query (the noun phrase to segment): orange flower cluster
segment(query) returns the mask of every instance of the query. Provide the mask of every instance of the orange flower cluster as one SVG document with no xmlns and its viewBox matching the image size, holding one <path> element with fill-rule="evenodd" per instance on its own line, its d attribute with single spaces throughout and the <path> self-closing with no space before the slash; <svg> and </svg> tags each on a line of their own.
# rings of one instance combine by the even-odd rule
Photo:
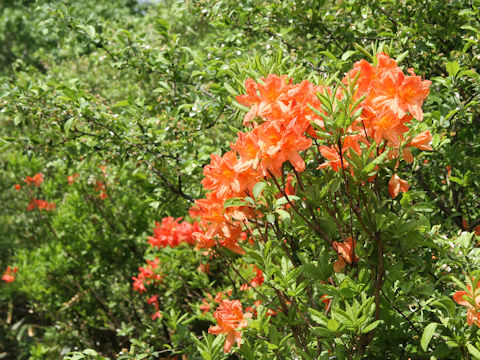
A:
<svg viewBox="0 0 480 360">
<path fill-rule="evenodd" d="M 44 180 L 43 174 L 42 173 L 38 173 L 33 176 L 34 177 L 27 176 L 23 181 L 27 183 L 28 187 L 29 186 L 33 184 L 37 187 L 39 187 L 42 183 Z"/>
<path fill-rule="evenodd" d="M 36 208 L 40 209 L 38 210 L 52 211 L 56 209 L 56 205 L 54 202 L 50 203 L 44 200 L 38 199 L 33 198 L 29 204 L 27 208 L 27 211 L 31 211 Z"/>
<path fill-rule="evenodd" d="M 156 257 L 153 262 L 148 260 L 147 261 L 148 266 L 144 267 L 139 267 L 139 272 L 138 277 L 131 277 L 134 281 L 133 285 L 133 289 L 141 294 L 147 290 L 145 284 L 149 285 L 151 283 L 157 283 L 162 281 L 162 277 L 159 271 L 159 266 L 160 260 Z"/>
<path fill-rule="evenodd" d="M 255 288 L 262 285 L 264 281 L 264 279 L 263 272 L 255 266 L 254 265 L 254 270 L 256 274 L 254 278 L 251 280 L 249 284 L 243 284 L 240 288 L 240 290 L 247 290 L 251 287 Z"/>
<path fill-rule="evenodd" d="M 30 202 L 27 207 L 27 211 L 31 211 L 38 207 L 39 210 L 52 211 L 56 209 L 56 204 L 53 202 L 50 203 L 44 200 L 40 199 L 32 198 Z M 36 173 L 33 177 L 27 176 L 23 181 L 27 183 L 28 186 L 35 185 L 36 187 L 40 187 L 44 180 L 43 173 Z M 22 187 L 20 184 L 15 184 L 15 189 L 20 191 Z"/>
<path fill-rule="evenodd" d="M 150 306 L 151 305 L 153 304 L 156 310 L 156 312 L 155 313 L 151 315 L 151 319 L 154 320 L 162 317 L 162 315 L 159 309 L 159 304 L 158 295 L 155 295 L 153 296 L 147 300 L 147 302 Z"/>
<path fill-rule="evenodd" d="M 337 146 L 321 146 L 319 149 L 322 155 L 327 161 L 319 166 L 319 168 L 330 167 L 337 172 L 340 167 L 346 168 L 349 164 L 343 155 L 349 155 L 351 150 L 360 155 L 362 143 L 369 147 L 374 140 L 377 145 L 380 153 L 388 146 L 389 158 L 398 158 L 400 153 L 407 162 L 413 162 L 413 157 L 409 148 L 413 147 L 423 150 L 433 150 L 429 144 L 432 138 L 428 130 L 412 138 L 405 138 L 404 134 L 410 130 L 407 126 L 413 118 L 419 121 L 423 120 L 422 104 L 429 93 L 430 81 L 422 79 L 414 73 L 413 69 L 408 70 L 409 75 L 405 75 L 394 60 L 384 53 L 378 53 L 377 58 L 377 65 L 374 66 L 364 60 L 357 61 L 353 68 L 343 79 L 344 85 L 358 76 L 356 85 L 358 86 L 354 95 L 355 100 L 365 97 L 360 105 L 363 109 L 361 114 L 346 131 L 346 135 L 341 145 L 341 149 Z M 391 197 L 396 197 L 399 190 L 406 191 L 405 184 L 398 188 L 398 178 L 391 186 L 398 190 L 390 190 Z M 344 95 L 340 92 L 336 95 L 340 98 Z"/>
<path fill-rule="evenodd" d="M 206 198 L 196 201 L 196 210 L 201 219 L 201 227 L 207 231 L 192 234 L 199 248 L 210 248 L 218 244 L 241 254 L 244 250 L 238 245 L 242 233 L 241 222 L 254 216 L 252 209 L 246 206 L 235 206 L 224 208 L 225 200 L 232 198 L 243 198 L 251 194 L 253 186 L 261 179 L 281 176 L 283 164 L 289 162 L 298 173 L 305 170 L 305 162 L 300 154 L 312 146 L 312 138 L 320 138 L 312 125 L 324 129 L 323 109 L 316 112 L 311 108 L 322 109 L 322 104 L 316 94 L 331 95 L 333 91 L 326 86 L 316 86 L 305 80 L 295 85 L 286 75 L 280 76 L 270 74 L 259 83 L 251 79 L 245 81 L 246 94 L 235 98 L 239 103 L 250 108 L 244 119 L 244 125 L 252 128 L 246 133 L 239 132 L 235 142 L 230 145 L 231 150 L 222 156 L 211 154 L 211 163 L 204 168 L 203 186 L 208 191 Z M 345 132 L 341 146 L 320 146 L 319 151 L 326 160 L 319 168 L 331 167 L 334 171 L 350 166 L 343 156 L 353 151 L 360 155 L 362 150 L 361 143 L 369 147 L 375 140 L 380 154 L 388 146 L 389 158 L 398 158 L 400 153 L 407 162 L 414 161 L 409 148 L 415 147 L 421 150 L 430 150 L 431 134 L 427 131 L 409 139 L 404 135 L 410 129 L 406 126 L 414 118 L 423 121 L 422 105 L 429 92 L 430 81 L 423 80 L 410 69 L 407 76 L 387 54 L 379 53 L 375 67 L 364 60 L 358 61 L 342 81 L 346 84 L 357 76 L 357 86 L 354 96 L 356 100 L 363 98 L 359 106 L 363 108 L 361 114 Z M 390 185 L 392 197 L 397 197 L 399 190 L 406 191 L 407 187 L 397 176 Z M 341 100 L 345 95 L 341 89 L 334 95 Z"/>
<path fill-rule="evenodd" d="M 184 242 L 188 244 L 194 245 L 195 241 L 192 235 L 195 232 L 200 232 L 201 230 L 198 223 L 190 223 L 185 221 L 181 222 L 182 218 L 166 217 L 162 219 L 161 223 L 157 222 L 154 231 L 154 235 L 148 237 L 148 241 L 152 247 L 163 248 L 169 246 L 173 248 Z"/>
<path fill-rule="evenodd" d="M 17 272 L 18 268 L 16 267 L 12 268 L 9 266 L 7 266 L 7 268 L 1 278 L 1 280 L 5 281 L 6 283 L 10 283 L 14 281 L 15 279 L 15 278 L 14 274 Z"/>
<path fill-rule="evenodd" d="M 105 184 L 102 182 L 97 180 L 95 184 L 95 191 L 99 191 L 100 192 L 99 197 L 100 199 L 104 200 L 109 197 L 108 196 L 106 192 L 106 184 Z"/>
<path fill-rule="evenodd" d="M 316 93 L 325 91 L 324 87 L 315 86 L 307 81 L 295 85 L 285 76 L 270 74 L 266 79 L 262 78 L 263 84 L 250 79 L 245 80 L 246 95 L 240 95 L 235 99 L 241 104 L 251 108 L 244 118 L 244 125 L 252 128 L 249 132 L 239 133 L 235 142 L 230 145 L 232 150 L 221 156 L 212 153 L 211 163 L 204 168 L 204 179 L 202 183 L 206 190 L 210 190 L 205 199 L 198 200 L 196 204 L 202 227 L 208 230 L 204 233 L 194 234 L 198 247 L 208 248 L 218 244 L 238 253 L 244 253 L 238 243 L 242 236 L 241 222 L 254 216 L 251 208 L 244 206 L 224 208 L 223 204 L 228 198 L 243 197 L 251 194 L 254 185 L 261 179 L 280 176 L 283 164 L 289 162 L 297 172 L 305 171 L 305 163 L 300 153 L 311 147 L 312 141 L 306 133 L 315 134 L 310 124 L 312 121 L 323 125 L 322 119 L 308 105 L 321 107 Z"/>
<path fill-rule="evenodd" d="M 208 332 L 215 335 L 222 334 L 226 334 L 227 336 L 224 346 L 224 352 L 229 353 L 235 341 L 240 348 L 241 344 L 241 333 L 237 331 L 247 327 L 247 318 L 251 317 L 251 313 L 243 313 L 242 305 L 239 300 L 226 300 L 228 299 L 222 301 L 213 315 L 217 322 L 217 325 L 209 328 Z"/>
<path fill-rule="evenodd" d="M 474 324 L 480 327 L 480 279 L 478 280 L 472 277 L 472 282 L 475 286 L 475 291 L 472 291 L 472 287 L 468 284 L 467 289 L 469 291 L 457 291 L 453 296 L 453 300 L 460 305 L 467 307 L 467 322 L 470 327 Z"/>
</svg>

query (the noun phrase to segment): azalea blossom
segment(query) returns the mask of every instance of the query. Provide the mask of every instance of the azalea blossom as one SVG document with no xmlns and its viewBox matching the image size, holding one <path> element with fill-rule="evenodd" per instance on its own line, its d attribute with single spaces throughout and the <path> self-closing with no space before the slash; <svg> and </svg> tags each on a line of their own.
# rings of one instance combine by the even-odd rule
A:
<svg viewBox="0 0 480 360">
<path fill-rule="evenodd" d="M 76 174 L 67 176 L 68 185 L 72 185 L 74 182 L 75 178 L 79 176 L 79 175 L 77 172 Z"/>
<path fill-rule="evenodd" d="M 400 191 L 405 192 L 407 192 L 409 188 L 408 182 L 402 179 L 396 174 L 394 174 L 391 178 L 388 184 L 389 193 L 392 198 L 395 199 L 398 195 Z"/>
<path fill-rule="evenodd" d="M 8 265 L 2 277 L 1 276 L 1 280 L 5 281 L 6 283 L 10 283 L 14 281 L 15 279 L 15 278 L 14 274 L 17 272 L 18 268 L 16 267 L 12 268 L 9 266 Z"/>
<path fill-rule="evenodd" d="M 255 288 L 262 285 L 264 281 L 264 279 L 263 272 L 255 266 L 254 265 L 254 270 L 256 274 L 255 277 L 251 280 L 249 284 L 243 284 L 240 288 L 240 290 L 248 290 L 250 287 Z"/>
<path fill-rule="evenodd" d="M 158 283 L 162 281 L 162 276 L 159 270 L 159 265 L 160 261 L 157 257 L 152 261 L 147 260 L 147 266 L 140 267 L 138 268 L 140 272 L 137 277 L 133 276 L 131 280 L 134 280 L 133 285 L 133 289 L 141 293 L 145 292 L 147 289 L 145 285 L 148 285 L 152 283 Z"/>
<path fill-rule="evenodd" d="M 213 315 L 217 322 L 217 325 L 209 328 L 208 332 L 215 335 L 226 334 L 227 337 L 224 346 L 224 352 L 229 353 L 235 341 L 240 349 L 241 344 L 241 334 L 240 330 L 247 327 L 247 318 L 252 317 L 251 313 L 243 313 L 242 305 L 239 300 L 222 300 L 222 301 Z"/>
<path fill-rule="evenodd" d="M 345 267 L 347 263 L 350 264 L 355 264 L 359 260 L 355 253 L 356 241 L 352 237 L 348 237 L 344 242 L 333 242 L 333 249 L 337 252 L 338 256 L 338 260 L 334 264 L 334 271 L 339 272 Z"/>
<path fill-rule="evenodd" d="M 480 327 L 480 281 L 472 277 L 472 284 L 476 284 L 475 291 L 472 291 L 472 286 L 467 284 L 467 291 L 457 291 L 453 296 L 453 300 L 460 305 L 467 307 L 467 323 L 470 327 L 474 324 Z"/>
<path fill-rule="evenodd" d="M 33 176 L 34 177 L 27 176 L 23 181 L 27 183 L 28 185 L 29 186 L 33 184 L 37 187 L 39 187 L 42 183 L 44 180 L 43 174 L 42 173 L 38 173 Z"/>
</svg>

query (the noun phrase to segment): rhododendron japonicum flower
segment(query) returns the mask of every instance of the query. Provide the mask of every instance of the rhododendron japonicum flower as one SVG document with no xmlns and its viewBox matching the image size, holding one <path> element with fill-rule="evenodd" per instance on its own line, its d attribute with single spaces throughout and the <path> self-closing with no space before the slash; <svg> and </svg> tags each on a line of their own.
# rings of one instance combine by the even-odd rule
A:
<svg viewBox="0 0 480 360">
<path fill-rule="evenodd" d="M 158 258 L 155 258 L 154 261 L 147 260 L 147 267 L 139 267 L 140 272 L 137 277 L 131 277 L 134 281 L 133 286 L 134 290 L 143 293 L 146 289 L 145 284 L 149 284 L 153 282 L 156 283 L 162 281 L 162 277 L 158 270 L 160 261 Z"/>
<path fill-rule="evenodd" d="M 352 136 L 356 136 L 357 144 L 364 143 L 368 149 L 372 140 L 376 142 L 377 146 L 384 142 L 387 146 L 399 149 L 405 133 L 409 131 L 408 125 L 414 116 L 420 122 L 423 118 L 422 105 L 429 92 L 430 81 L 424 80 L 414 74 L 413 70 L 409 69 L 409 75 L 405 75 L 394 60 L 384 53 L 379 53 L 377 57 L 377 66 L 373 66 L 364 60 L 355 63 L 354 68 L 343 78 L 343 83 L 347 84 L 357 77 L 356 87 L 354 98 L 366 97 L 360 104 L 363 110 L 360 116 L 346 131 L 346 135 L 341 139 L 345 144 Z M 341 167 L 339 151 L 322 145 L 320 149 L 322 155 L 329 161 L 319 166 L 322 168 L 330 166 L 336 171 Z M 424 132 L 405 146 L 413 146 L 423 150 L 432 150 L 428 145 L 429 133 Z M 403 152 L 404 159 L 410 162 L 413 161 L 410 151 L 406 148 Z M 398 151 L 389 152 L 390 157 L 399 155 Z M 345 148 L 352 145 L 342 145 L 342 155 Z M 349 165 L 343 158 L 343 168 Z M 360 153 L 359 148 L 355 148 L 356 153 Z"/>
<path fill-rule="evenodd" d="M 211 308 L 210 303 L 205 297 L 202 301 L 202 305 L 199 306 L 199 308 L 202 312 L 202 315 L 205 315 L 206 313 L 211 311 Z M 209 299 L 212 300 L 212 298 L 211 294 L 207 294 L 208 297 L 209 295 Z"/>
<path fill-rule="evenodd" d="M 182 218 L 166 217 L 162 219 L 161 223 L 157 222 L 154 231 L 154 237 L 149 236 L 148 241 L 152 247 L 164 248 L 167 246 L 174 247 L 178 246 L 181 242 L 185 242 L 189 244 L 194 244 L 193 233 L 201 230 L 197 223 L 191 224 L 185 221 L 181 222 Z"/>
<path fill-rule="evenodd" d="M 215 154 L 211 154 L 211 163 L 204 168 L 204 179 L 201 181 L 205 189 L 214 191 L 219 199 L 224 199 L 229 197 L 246 196 L 260 178 L 260 175 L 250 168 L 238 167 L 239 160 L 235 151 L 229 151 L 221 157 Z"/>
<path fill-rule="evenodd" d="M 50 203 L 44 200 L 38 199 L 32 199 L 27 208 L 27 211 L 31 211 L 36 208 L 38 208 L 40 210 L 52 211 L 56 209 L 56 204 L 52 202 L 53 203 Z"/>
<path fill-rule="evenodd" d="M 251 108 L 244 119 L 244 125 L 248 124 L 251 121 L 257 116 L 269 119 L 274 119 L 283 116 L 284 111 L 287 107 L 284 101 L 291 82 L 286 75 L 280 76 L 280 77 L 274 74 L 269 74 L 266 79 L 262 78 L 265 84 L 257 83 L 251 79 L 247 79 L 245 82 L 245 86 L 247 94 L 237 96 L 236 99 L 240 104 Z"/>
<path fill-rule="evenodd" d="M 415 147 L 420 150 L 433 150 L 431 146 L 429 145 L 432 139 L 432 136 L 428 130 L 421 133 L 414 137 L 411 141 L 406 144 L 404 149 L 402 153 L 403 157 L 406 161 L 410 163 L 413 162 L 413 157 L 410 151 L 409 147 Z"/>
<path fill-rule="evenodd" d="M 471 282 L 475 285 L 475 291 L 472 291 L 472 286 L 468 285 L 467 288 L 468 291 L 457 291 L 453 296 L 454 301 L 460 305 L 467 307 L 467 322 L 470 327 L 474 323 L 480 327 L 480 281 L 473 278 Z"/>
<path fill-rule="evenodd" d="M 79 176 L 79 174 L 77 173 L 73 175 L 70 175 L 67 177 L 68 185 L 72 185 L 74 182 L 75 178 Z"/>
<path fill-rule="evenodd" d="M 21 189 L 21 185 L 19 184 L 15 184 L 14 187 L 16 190 L 20 190 Z"/>
<path fill-rule="evenodd" d="M 334 264 L 334 271 L 339 272 L 345 267 L 347 263 L 349 264 L 353 264 L 357 262 L 358 258 L 355 253 L 356 241 L 352 237 L 348 237 L 344 242 L 333 242 L 333 249 L 337 252 L 338 256 L 338 260 Z"/>
<path fill-rule="evenodd" d="M 17 267 L 12 268 L 9 266 L 7 266 L 7 268 L 4 273 L 1 279 L 6 282 L 9 283 L 13 282 L 15 279 L 14 273 L 16 273 L 18 269 Z"/>
<path fill-rule="evenodd" d="M 241 343 L 241 333 L 237 331 L 247 327 L 247 318 L 251 317 L 251 313 L 243 313 L 242 305 L 239 300 L 223 300 L 213 315 L 217 322 L 217 325 L 209 328 L 208 332 L 215 335 L 222 334 L 226 334 L 227 336 L 224 346 L 224 352 L 229 353 L 235 341 L 240 349 Z"/>
<path fill-rule="evenodd" d="M 254 269 L 256 273 L 256 276 L 251 280 L 250 284 L 243 284 L 240 289 L 241 290 L 248 290 L 248 288 L 253 287 L 255 287 L 254 288 L 262 285 L 264 281 L 264 279 L 263 272 L 255 266 L 254 265 Z"/>
<path fill-rule="evenodd" d="M 38 173 L 33 176 L 34 177 L 27 176 L 23 181 L 27 183 L 29 186 L 33 184 L 38 187 L 41 185 L 44 180 L 43 175 L 42 173 Z"/>
<path fill-rule="evenodd" d="M 159 310 L 159 304 L 158 295 L 155 295 L 146 300 L 149 305 L 152 305 L 152 303 L 157 311 L 153 314 L 151 315 L 151 319 L 154 320 L 158 319 L 156 318 L 161 318 L 162 316 L 161 312 Z"/>
<path fill-rule="evenodd" d="M 392 198 L 395 199 L 398 195 L 400 191 L 405 192 L 407 192 L 409 188 L 408 182 L 402 179 L 396 174 L 394 174 L 391 178 L 388 184 L 389 193 Z"/>
</svg>

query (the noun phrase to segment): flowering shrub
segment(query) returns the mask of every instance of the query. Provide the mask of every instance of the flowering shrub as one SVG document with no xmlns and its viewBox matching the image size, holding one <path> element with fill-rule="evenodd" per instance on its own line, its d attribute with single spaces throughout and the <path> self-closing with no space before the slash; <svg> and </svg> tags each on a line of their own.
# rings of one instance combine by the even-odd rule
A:
<svg viewBox="0 0 480 360">
<path fill-rule="evenodd" d="M 0 164 L 1 170 L 0 233 L 3 284 L 0 289 L 0 355 L 9 358 L 122 359 L 355 359 L 359 358 L 428 359 L 480 358 L 478 305 L 480 196 L 478 131 L 480 15 L 477 0 L 378 2 L 368 0 L 311 2 L 288 0 L 274 2 L 217 0 L 158 2 L 120 0 L 113 5 L 103 0 L 61 3 L 39 0 L 32 2 L 2 2 L 0 24 L 5 34 L 0 60 Z"/>
<path fill-rule="evenodd" d="M 286 76 L 271 74 L 257 82 L 251 79 L 245 81 L 246 94 L 235 97 L 239 103 L 249 108 L 243 122 L 248 130 L 240 133 L 223 156 L 212 154 L 210 163 L 204 167 L 202 184 L 206 192 L 205 198 L 197 200 L 189 212 L 194 223 L 167 217 L 156 223 L 153 237 L 147 238 L 151 246 L 160 249 L 178 246 L 181 242 L 196 245 L 195 249 L 208 255 L 208 263 L 199 263 L 199 269 L 210 275 L 209 263 L 214 259 L 234 273 L 229 278 L 236 289 L 220 290 L 214 298 L 209 289 L 196 305 L 202 316 L 216 322 L 207 331 L 213 335 L 225 335 L 223 351 L 229 354 L 233 349 L 247 358 L 256 350 L 277 357 L 284 351 L 306 358 L 361 354 L 380 346 L 377 331 L 386 331 L 404 316 L 388 289 L 396 279 L 386 274 L 409 260 L 400 237 L 428 236 L 407 205 L 409 184 L 398 175 L 404 159 L 407 164 L 415 161 L 413 148 L 431 151 L 432 135 L 419 124 L 423 119 L 422 104 L 428 95 L 431 82 L 415 75 L 411 68 L 406 75 L 386 53 L 379 53 L 372 64 L 361 59 L 337 84 L 316 85 L 306 80 L 296 84 Z M 467 298 L 474 298 L 470 291 L 456 293 L 453 298 L 458 303 L 468 307 L 468 324 L 476 323 L 476 308 Z M 141 273 L 134 283 L 134 290 L 144 292 L 145 269 L 140 268 Z M 428 349 L 433 327 L 429 325 L 422 336 L 422 348 Z M 147 301 L 156 306 L 155 319 L 162 310 L 155 295 Z M 410 226 L 398 229 L 395 219 L 401 217 Z M 286 337 L 281 340 L 272 335 L 283 331 Z M 250 343 L 255 335 L 265 340 Z M 405 194 L 400 203 L 396 200 L 400 192 Z M 397 314 L 390 318 L 383 315 L 392 311 Z"/>
</svg>

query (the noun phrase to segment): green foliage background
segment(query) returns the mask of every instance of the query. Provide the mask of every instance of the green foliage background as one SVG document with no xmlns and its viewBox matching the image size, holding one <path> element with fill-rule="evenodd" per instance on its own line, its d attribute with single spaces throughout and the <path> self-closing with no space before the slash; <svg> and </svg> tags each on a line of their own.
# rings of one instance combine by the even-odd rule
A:
<svg viewBox="0 0 480 360">
<path fill-rule="evenodd" d="M 202 197 L 201 173 L 212 152 L 223 153 L 239 130 L 245 110 L 234 102 L 234 96 L 243 92 L 244 78 L 265 76 L 273 70 L 291 75 L 295 81 L 325 78 L 338 71 L 341 77 L 353 64 L 381 46 L 402 65 L 434 82 L 425 106 L 425 125 L 434 135 L 434 152 L 424 155 L 402 174 L 413 190 L 402 201 L 422 200 L 422 222 L 444 236 L 443 248 L 464 229 L 463 219 L 471 229 L 480 224 L 479 188 L 480 128 L 480 2 L 476 0 L 377 0 L 311 1 L 211 0 L 139 2 L 133 0 L 35 1 L 5 0 L 0 3 L 0 270 L 10 265 L 19 267 L 15 283 L 0 285 L 0 358 L 56 359 L 76 350 L 93 349 L 75 358 L 115 358 L 121 352 L 133 355 L 163 351 L 166 344 L 194 354 L 198 349 L 187 333 L 200 334 L 212 324 L 198 316 L 185 322 L 182 313 L 201 313 L 189 303 L 213 283 L 222 283 L 222 276 L 212 277 L 196 272 L 201 255 L 192 256 L 181 248 L 162 252 L 163 261 L 170 264 L 168 282 L 161 300 L 168 315 L 160 324 L 149 319 L 151 310 L 142 297 L 132 291 L 130 278 L 150 255 L 146 241 L 156 221 L 165 216 L 184 216 L 193 199 Z M 394 333 L 397 338 L 381 339 L 372 350 L 375 357 L 387 350 L 390 358 L 427 357 L 419 348 L 418 335 L 405 330 Z M 46 180 L 35 196 L 57 203 L 56 212 L 26 212 L 30 199 L 25 190 L 16 191 L 13 185 L 40 171 Z M 432 264 L 433 278 L 427 279 L 410 269 L 402 292 L 415 288 L 424 302 L 434 292 L 433 286 L 443 264 L 460 273 L 461 258 Z M 457 350 L 446 349 L 441 338 L 435 338 L 437 358 L 461 357 L 467 354 L 465 341 L 458 341 Z M 108 198 L 100 201 L 94 182 L 106 181 Z M 430 303 L 424 303 L 425 310 L 412 313 L 416 321 L 427 321 Z M 433 252 L 429 248 L 421 254 L 411 254 L 411 267 Z M 80 174 L 74 185 L 67 185 L 67 175 Z M 106 177 L 98 166 L 106 166 Z M 445 300 L 450 312 L 453 302 Z M 464 336 L 457 331 L 451 338 Z"/>
</svg>

